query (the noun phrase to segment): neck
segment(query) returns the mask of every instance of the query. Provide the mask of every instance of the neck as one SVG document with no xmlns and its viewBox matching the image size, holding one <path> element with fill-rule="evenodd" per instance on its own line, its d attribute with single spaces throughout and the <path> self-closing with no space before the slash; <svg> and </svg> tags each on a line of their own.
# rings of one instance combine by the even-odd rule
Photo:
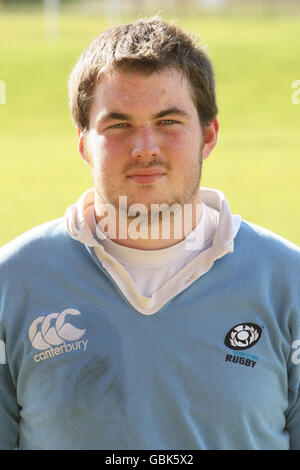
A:
<svg viewBox="0 0 300 470">
<path fill-rule="evenodd" d="M 108 211 L 106 204 L 103 211 L 104 205 L 96 192 L 95 205 L 96 221 L 101 231 L 107 235 L 112 241 L 120 245 L 141 250 L 157 250 L 167 248 L 178 243 L 187 237 L 194 229 L 199 222 L 202 216 L 202 204 L 200 198 L 200 188 L 189 203 L 179 206 L 176 212 L 167 209 L 158 213 L 144 214 L 140 214 L 130 217 L 125 214 L 122 216 L 121 212 L 110 207 Z"/>
</svg>

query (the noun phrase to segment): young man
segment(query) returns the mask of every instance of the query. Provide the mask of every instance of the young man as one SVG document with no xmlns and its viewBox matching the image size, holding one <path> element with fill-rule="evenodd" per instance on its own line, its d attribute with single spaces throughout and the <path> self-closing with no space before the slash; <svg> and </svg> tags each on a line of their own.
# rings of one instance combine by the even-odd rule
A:
<svg viewBox="0 0 300 470">
<path fill-rule="evenodd" d="M 300 449 L 299 381 L 300 303 L 299 275 L 300 250 L 289 242 L 232 214 L 223 194 L 215 189 L 200 188 L 201 166 L 216 144 L 218 131 L 213 69 L 206 54 L 193 38 L 175 26 L 155 17 L 110 29 L 95 39 L 81 56 L 72 73 L 69 85 L 71 110 L 78 132 L 79 152 L 92 170 L 94 186 L 67 210 L 65 217 L 29 231 L 1 249 L 0 372 L 0 448 L 8 449 Z"/>
</svg>

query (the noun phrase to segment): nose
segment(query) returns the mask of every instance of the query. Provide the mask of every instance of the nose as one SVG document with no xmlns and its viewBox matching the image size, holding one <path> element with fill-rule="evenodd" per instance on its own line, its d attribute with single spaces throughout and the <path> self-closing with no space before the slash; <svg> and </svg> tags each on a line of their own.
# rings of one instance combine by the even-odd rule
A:
<svg viewBox="0 0 300 470">
<path fill-rule="evenodd" d="M 150 127 L 144 126 L 136 131 L 133 141 L 131 155 L 134 160 L 145 160 L 154 158 L 160 156 L 160 149 L 156 138 L 153 131 Z"/>
</svg>

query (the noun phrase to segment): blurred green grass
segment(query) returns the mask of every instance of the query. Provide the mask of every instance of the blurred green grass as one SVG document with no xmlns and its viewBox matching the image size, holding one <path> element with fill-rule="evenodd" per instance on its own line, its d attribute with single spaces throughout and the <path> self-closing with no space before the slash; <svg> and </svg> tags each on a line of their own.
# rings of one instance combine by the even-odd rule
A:
<svg viewBox="0 0 300 470">
<path fill-rule="evenodd" d="M 291 17 L 215 16 L 199 15 L 171 16 L 161 15 L 178 23 L 185 29 L 196 31 L 207 46 L 215 66 L 216 73 L 220 128 L 218 144 L 212 155 L 204 162 L 202 186 L 216 187 L 224 192 L 234 213 L 239 213 L 245 219 L 268 228 L 300 245 L 300 221 L 298 215 L 300 196 L 300 106 L 292 103 L 292 82 L 300 78 L 299 54 L 300 48 L 300 19 Z M 37 13 L 20 14 L 0 12 L 0 79 L 6 83 L 6 105 L 0 105 L 0 166 L 1 178 L 0 217 L 1 221 L 0 246 L 33 226 L 63 215 L 67 207 L 78 199 L 81 193 L 92 185 L 88 168 L 78 155 L 75 130 L 70 119 L 67 96 L 67 80 L 71 70 L 81 52 L 93 37 L 107 27 L 106 19 L 98 15 L 88 16 L 62 13 L 60 20 L 60 36 L 57 42 L 45 42 L 43 14 Z"/>
</svg>

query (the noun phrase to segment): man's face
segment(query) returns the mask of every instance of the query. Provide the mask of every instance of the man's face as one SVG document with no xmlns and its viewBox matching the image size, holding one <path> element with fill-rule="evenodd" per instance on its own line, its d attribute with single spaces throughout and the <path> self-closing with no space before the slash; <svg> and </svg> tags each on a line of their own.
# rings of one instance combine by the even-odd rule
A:
<svg viewBox="0 0 300 470">
<path fill-rule="evenodd" d="M 166 69 L 147 75 L 138 71 L 126 71 L 118 70 L 109 75 L 104 75 L 96 88 L 90 112 L 90 125 L 88 134 L 84 139 L 81 133 L 79 139 L 80 154 L 86 159 L 92 170 L 96 189 L 100 202 L 109 203 L 118 208 L 119 196 L 127 196 L 127 206 L 137 203 L 144 204 L 149 211 L 152 204 L 166 203 L 170 206 L 174 203 L 184 204 L 193 202 L 198 196 L 201 171 L 202 151 L 205 145 L 205 139 L 201 128 L 197 111 L 193 101 L 190 85 L 177 69 Z M 206 157 L 211 149 L 206 149 Z"/>
</svg>

